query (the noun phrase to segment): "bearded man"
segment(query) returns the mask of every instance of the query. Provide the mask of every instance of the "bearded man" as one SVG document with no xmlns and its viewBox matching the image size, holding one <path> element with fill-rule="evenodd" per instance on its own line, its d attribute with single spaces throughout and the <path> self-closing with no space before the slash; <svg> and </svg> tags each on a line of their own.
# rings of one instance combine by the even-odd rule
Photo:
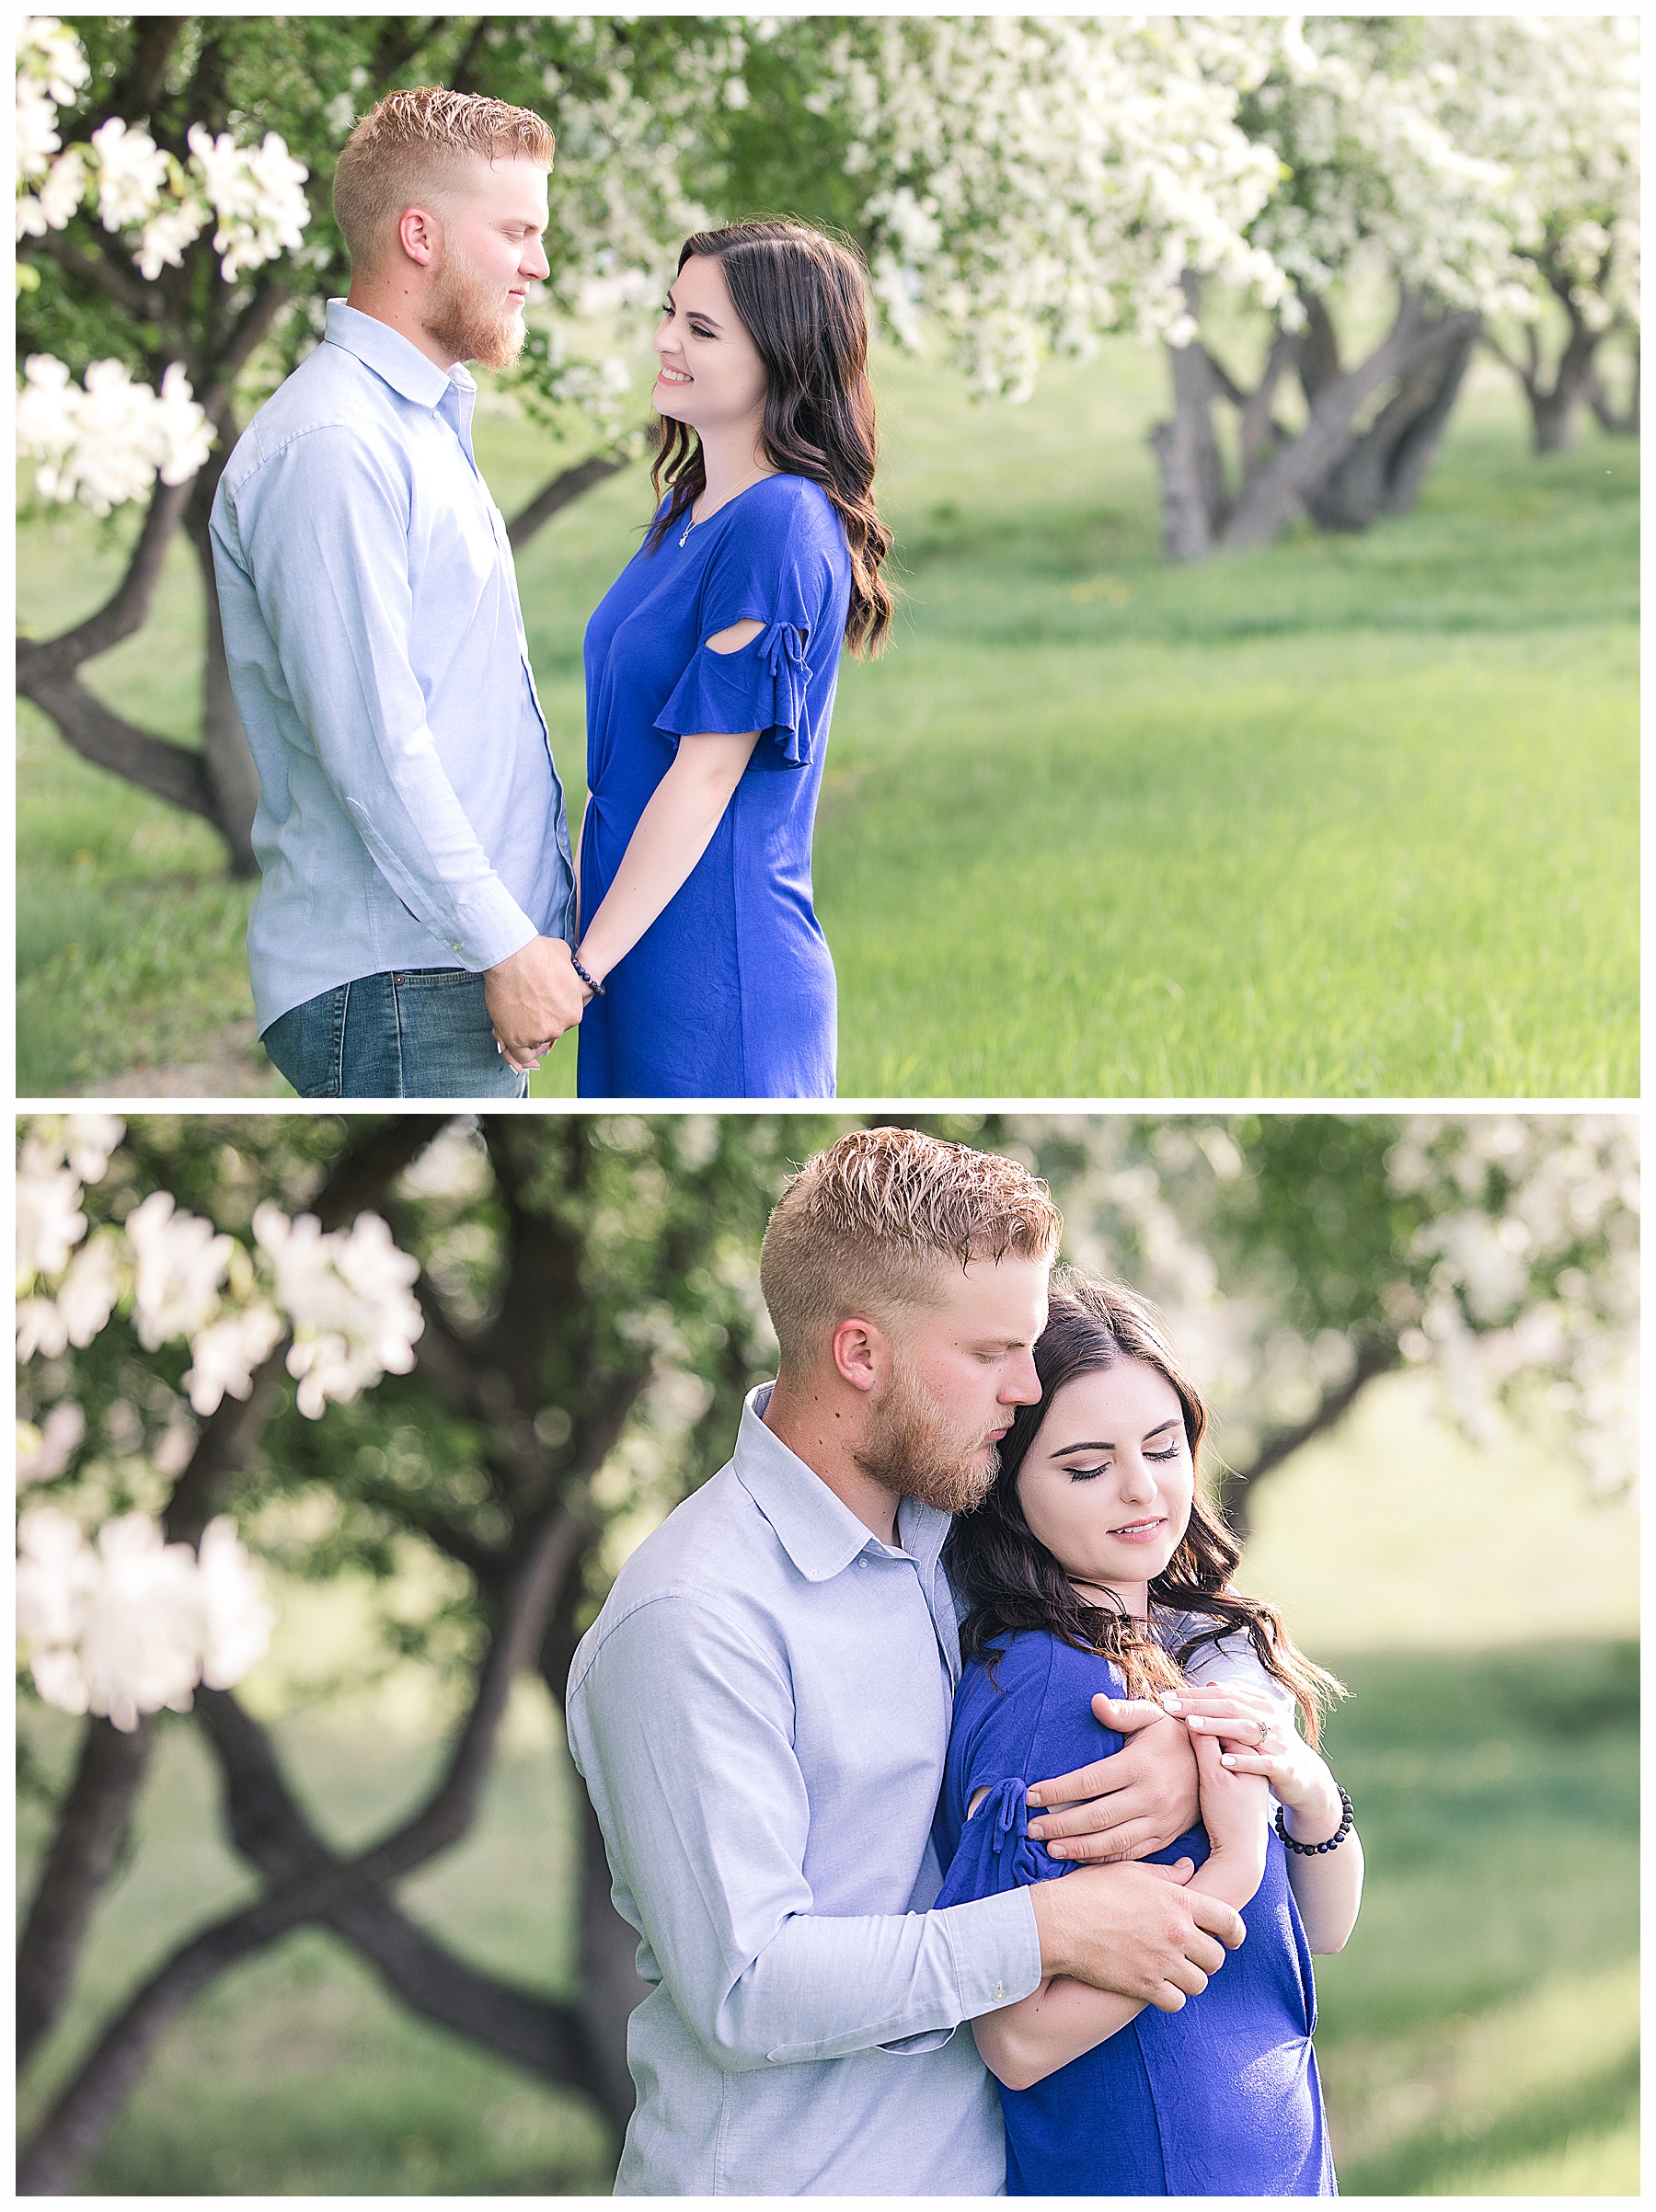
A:
<svg viewBox="0 0 1656 2212">
<path fill-rule="evenodd" d="M 778 1200 L 764 1240 L 760 1276 L 779 1343 L 778 1378 L 746 1401 L 733 1460 L 634 1552 L 575 1656 L 567 1704 L 569 1740 L 604 1833 L 618 1910 L 641 1934 L 638 1970 L 650 1990 L 631 2017 L 627 2056 L 638 2095 L 615 2187 L 633 2195 L 995 2195 L 1006 2192 L 1005 2138 L 994 2087 L 962 2022 L 1015 2001 L 1057 1973 L 1176 2011 L 1243 1939 L 1239 1915 L 1180 1885 L 1191 1871 L 1126 1863 L 1176 1839 L 1197 1817 L 1190 1738 L 1154 1706 L 1093 1702 L 1106 1725 L 1136 1732 L 1126 1751 L 1039 1789 L 1072 1858 L 1118 1862 L 965 1905 L 931 1909 L 942 1879 L 930 1838 L 960 1666 L 955 1609 L 939 1558 L 951 1515 L 986 1496 L 1014 1408 L 1040 1398 L 1032 1359 L 1062 1223 L 1045 1188 L 1013 1161 L 889 1128 L 853 1133 L 808 1163 Z"/>
<path fill-rule="evenodd" d="M 574 888 L 564 801 L 530 667 L 506 528 L 477 467 L 470 435 L 477 387 L 464 362 L 507 367 L 522 350 L 528 288 L 549 272 L 542 247 L 554 138 L 538 115 L 495 100 L 425 87 L 390 95 L 358 123 L 339 159 L 332 201 L 351 263 L 348 298 L 328 302 L 325 339 L 256 414 L 221 477 L 210 524 L 230 679 L 262 785 L 252 836 L 263 876 L 249 923 L 248 948 L 259 1027 L 270 1059 L 303 1096 L 522 1096 L 528 1083 L 496 1048 L 540 1044 L 578 1021 L 586 994 L 569 962 Z"/>
</svg>

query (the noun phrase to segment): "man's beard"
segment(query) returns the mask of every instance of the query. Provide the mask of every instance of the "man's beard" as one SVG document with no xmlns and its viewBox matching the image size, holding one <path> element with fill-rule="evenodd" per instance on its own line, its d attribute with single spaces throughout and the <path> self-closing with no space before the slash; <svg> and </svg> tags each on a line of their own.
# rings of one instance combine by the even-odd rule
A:
<svg viewBox="0 0 1656 2212">
<path fill-rule="evenodd" d="M 986 1497 L 999 1471 L 999 1452 L 991 1450 L 986 1466 L 972 1464 L 986 1440 L 982 1435 L 966 1442 L 917 1385 L 909 1370 L 899 1363 L 886 1395 L 869 1410 L 869 1427 L 853 1458 L 860 1470 L 887 1491 L 952 1514 L 972 1511 Z"/>
<path fill-rule="evenodd" d="M 527 337 L 520 307 L 503 310 L 495 281 L 485 277 L 451 249 L 445 254 L 426 313 L 425 327 L 430 336 L 457 361 L 476 361 L 494 371 L 510 367 L 519 356 Z"/>
</svg>

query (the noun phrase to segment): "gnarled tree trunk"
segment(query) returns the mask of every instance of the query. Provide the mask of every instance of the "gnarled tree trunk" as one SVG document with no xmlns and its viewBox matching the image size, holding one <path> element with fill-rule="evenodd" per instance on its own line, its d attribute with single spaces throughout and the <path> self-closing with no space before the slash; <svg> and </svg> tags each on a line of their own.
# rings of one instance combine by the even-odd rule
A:
<svg viewBox="0 0 1656 2212">
<path fill-rule="evenodd" d="M 1170 558 L 1187 560 L 1271 544 L 1303 512 L 1324 529 L 1362 529 L 1382 513 L 1406 511 L 1414 502 L 1438 446 L 1480 323 L 1475 314 L 1438 315 L 1423 296 L 1404 292 L 1392 329 L 1365 361 L 1342 368 L 1333 323 L 1321 301 L 1306 300 L 1305 327 L 1296 333 L 1276 331 L 1259 384 L 1250 391 L 1237 384 L 1199 338 L 1168 351 L 1175 414 L 1150 434 L 1162 476 L 1166 548 Z M 1241 452 L 1240 481 L 1229 488 L 1213 425 L 1213 403 L 1222 397 L 1237 411 Z M 1297 434 L 1285 428 L 1273 414 L 1277 391 L 1290 369 L 1298 371 L 1310 418 Z M 1357 427 L 1367 405 L 1391 383 L 1397 389 L 1364 430 Z M 1191 315 L 1200 307 L 1197 281 L 1188 273 L 1182 281 Z"/>
</svg>

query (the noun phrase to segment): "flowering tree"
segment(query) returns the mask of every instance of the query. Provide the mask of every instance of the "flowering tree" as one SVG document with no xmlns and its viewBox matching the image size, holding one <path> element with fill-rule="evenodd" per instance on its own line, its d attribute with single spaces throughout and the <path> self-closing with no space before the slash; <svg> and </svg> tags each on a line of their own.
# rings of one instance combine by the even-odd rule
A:
<svg viewBox="0 0 1656 2212">
<path fill-rule="evenodd" d="M 560 148 L 552 185 L 551 281 L 517 382 L 524 404 L 596 447 L 533 498 L 512 525 L 517 542 L 640 447 L 625 356 L 642 315 L 653 307 L 664 254 L 699 217 L 678 175 L 696 106 L 715 97 L 726 60 L 717 33 L 684 40 L 615 18 L 230 17 L 29 18 L 19 42 L 17 70 L 18 325 L 23 373 L 17 436 L 40 501 L 81 501 L 100 514 L 138 499 L 148 505 L 122 580 L 108 603 L 56 638 L 18 643 L 19 686 L 86 758 L 212 822 L 226 841 L 234 871 L 249 874 L 256 777 L 227 681 L 208 529 L 216 482 L 247 414 L 316 341 L 346 266 L 328 203 L 334 162 L 357 114 L 397 85 L 435 81 L 535 106 L 554 121 Z M 144 732 L 86 689 L 79 671 L 146 620 L 171 539 L 181 522 L 195 551 L 208 615 L 201 751 Z"/>
<path fill-rule="evenodd" d="M 1064 1204 L 1071 1253 L 1083 1263 L 1127 1277 L 1161 1303 L 1223 1416 L 1223 1505 L 1238 1532 L 1246 1532 L 1253 1488 L 1302 1446 L 1332 1428 L 1379 1377 L 1413 1368 L 1438 1377 L 1449 1412 L 1473 1439 L 1489 1441 L 1501 1407 L 1562 1438 L 1595 1496 L 1625 1492 L 1635 1475 L 1639 1186 L 1636 1124 L 1630 1116 L 1294 1116 L 1144 1122 L 1043 1117 L 1015 1126 Z"/>
<path fill-rule="evenodd" d="M 1461 126 L 1512 166 L 1520 183 L 1512 246 L 1541 304 L 1562 327 L 1562 342 L 1549 360 L 1544 313 L 1531 314 L 1512 332 L 1486 331 L 1487 341 L 1518 377 L 1530 406 L 1536 451 L 1557 451 L 1572 444 L 1584 402 L 1612 431 L 1637 432 L 1639 418 L 1639 22 L 1635 17 L 1471 17 L 1455 27 L 1455 43 L 1465 63 L 1456 88 L 1466 109 Z M 1619 336 L 1632 339 L 1633 369 L 1627 407 L 1616 409 L 1599 372 L 1605 339 Z"/>
<path fill-rule="evenodd" d="M 926 317 L 939 325 L 981 394 L 1027 397 L 1046 349 L 1087 353 L 1106 330 L 1167 341 L 1174 411 L 1152 440 L 1161 466 L 1167 548 L 1179 559 L 1268 543 L 1302 513 L 1324 527 L 1354 528 L 1411 505 L 1429 467 L 1485 315 L 1535 317 L 1536 270 L 1595 253 L 1627 263 L 1627 231 L 1602 247 L 1583 204 L 1612 167 L 1626 205 L 1632 162 L 1625 52 L 1609 93 L 1598 86 L 1601 50 L 1550 83 L 1545 153 L 1532 161 L 1535 105 L 1508 93 L 1498 50 L 1507 19 L 1253 17 L 883 19 L 841 29 L 822 46 L 820 107 L 845 114 L 847 167 L 871 187 L 860 212 L 887 319 L 898 336 L 918 343 Z M 1348 293 L 1376 274 L 1389 280 L 1396 305 L 1389 330 L 1353 359 L 1339 329 Z M 1225 365 L 1213 330 L 1215 300 L 1263 333 L 1254 369 Z M 1600 151 L 1591 189 L 1576 178 L 1610 101 L 1617 118 L 1615 147 Z M 1237 461 L 1228 471 L 1213 415 L 1222 401 L 1236 410 Z M 1304 423 L 1284 422 L 1279 407 L 1291 379 L 1300 387 Z M 818 29 L 779 35 L 822 41 Z"/>
<path fill-rule="evenodd" d="M 348 1859 L 327 1843 L 285 1772 L 278 1736 L 201 1671 L 191 1710 L 221 1771 L 230 1840 L 263 1880 L 259 1898 L 187 1941 L 121 2008 L 23 2156 L 26 2192 L 69 2190 L 170 2019 L 213 1972 L 310 1920 L 351 1944 L 409 2008 L 536 2075 L 583 2092 L 619 2132 L 631 2107 L 625 2046 L 637 1938 L 613 1912 L 602 1842 L 580 1789 L 580 1991 L 569 2001 L 477 1970 L 397 1905 L 396 1878 L 461 1835 L 474 1812 L 511 1671 L 532 1667 L 559 1701 L 576 1641 L 632 1546 L 729 1454 L 742 1393 L 770 1370 L 775 1349 L 757 1293 L 757 1240 L 786 1169 L 837 1131 L 845 1118 L 615 1117 L 347 1119 L 304 1117 L 133 1120 L 123 1134 L 44 1131 L 62 1161 L 29 1155 L 34 1285 L 63 1311 L 75 1252 L 125 1235 L 143 1207 L 171 1259 L 143 1311 L 192 1316 L 197 1335 L 143 1343 L 136 1246 L 118 1262 L 115 1317 L 81 1347 L 36 1353 L 24 1370 L 32 1494 L 86 1526 L 144 1508 L 179 1543 L 229 1512 L 249 1551 L 295 1575 L 393 1574 L 398 1545 L 415 1544 L 463 1591 L 397 1642 L 459 1677 L 465 1715 L 443 1781 L 414 1817 Z M 1569 1418 L 1601 1486 L 1623 1480 L 1630 1447 L 1622 1368 L 1631 1350 L 1633 1131 L 1621 1118 L 950 1117 L 924 1123 L 946 1135 L 1016 1150 L 1050 1175 L 1066 1211 L 1070 1256 L 1138 1281 L 1165 1305 L 1222 1417 L 1233 1507 L 1307 1437 L 1328 1430 L 1377 1375 L 1415 1362 L 1440 1370 L 1469 1420 L 1502 1394 L 1535 1418 Z M 309 1419 L 293 1394 L 321 1369 L 279 1345 L 236 1396 L 202 1416 L 190 1402 L 209 1276 L 221 1304 L 205 1329 L 261 1300 L 289 1312 L 283 1254 L 312 1276 L 326 1238 L 369 1206 L 392 1230 L 365 1252 L 412 1363 Z M 130 1734 L 93 1718 L 28 1920 L 18 1979 L 29 2050 L 60 2000 L 88 1911 L 113 1863 L 154 1733 L 144 1717 Z M 107 1173 L 90 1173 L 69 1143 L 108 1151 Z M 319 1327 L 368 1345 L 329 1304 Z M 425 1325 L 416 1336 L 401 1301 L 410 1286 Z M 214 1277 L 216 1237 L 242 1254 Z"/>
</svg>

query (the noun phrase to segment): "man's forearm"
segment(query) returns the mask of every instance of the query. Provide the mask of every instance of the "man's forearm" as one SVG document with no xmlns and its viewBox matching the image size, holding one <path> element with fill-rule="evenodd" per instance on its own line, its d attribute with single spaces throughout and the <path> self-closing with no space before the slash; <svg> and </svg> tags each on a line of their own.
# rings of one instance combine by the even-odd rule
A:
<svg viewBox="0 0 1656 2212">
<path fill-rule="evenodd" d="M 837 1919 L 803 1914 L 789 1917 L 741 1975 L 709 2006 L 686 1983 L 702 1983 L 704 1977 L 666 1973 L 675 2004 L 708 2053 L 730 2071 L 837 2057 L 954 2028 L 962 2021 L 1032 1991 L 1040 1979 L 1040 1953 L 1029 1890 L 1018 1890 L 929 1912 Z"/>
</svg>

